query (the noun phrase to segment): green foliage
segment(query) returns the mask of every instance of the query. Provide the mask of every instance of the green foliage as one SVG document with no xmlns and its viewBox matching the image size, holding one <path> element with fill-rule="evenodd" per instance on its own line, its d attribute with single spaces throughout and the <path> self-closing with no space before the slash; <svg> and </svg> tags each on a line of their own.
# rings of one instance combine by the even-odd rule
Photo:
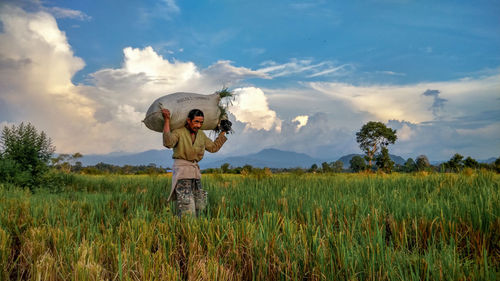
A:
<svg viewBox="0 0 500 281">
<path fill-rule="evenodd" d="M 228 118 L 227 117 L 227 108 L 231 105 L 233 100 L 234 100 L 234 93 L 227 88 L 223 88 L 215 93 L 218 94 L 221 100 L 226 99 L 224 103 L 219 102 L 218 106 L 220 111 L 220 115 L 219 118 L 220 120 Z M 222 130 L 218 127 L 213 130 L 217 133 L 221 131 Z"/>
<path fill-rule="evenodd" d="M 316 164 L 312 164 L 308 171 L 314 173 L 318 171 L 318 165 Z"/>
<path fill-rule="evenodd" d="M 354 172 L 358 172 L 366 170 L 368 166 L 367 165 L 364 158 L 358 155 L 355 155 L 350 161 L 350 169 Z"/>
<path fill-rule="evenodd" d="M 78 152 L 71 155 L 69 154 L 59 154 L 57 157 L 51 158 L 51 162 L 53 167 L 64 172 L 70 172 L 75 171 L 77 172 L 81 170 L 81 163 L 76 160 L 83 157 L 84 156 L 80 153 Z"/>
<path fill-rule="evenodd" d="M 344 166 L 342 161 L 338 160 L 336 161 L 332 163 L 331 162 L 332 170 L 333 172 L 338 173 L 342 172 L 343 170 L 343 166 Z"/>
<path fill-rule="evenodd" d="M 461 155 L 457 153 L 452 156 L 452 157 L 449 161 L 444 163 L 445 168 L 450 171 L 454 172 L 458 172 L 463 169 L 464 166 L 463 161 L 464 156 Z"/>
<path fill-rule="evenodd" d="M 428 170 L 431 166 L 429 161 L 426 155 L 421 155 L 417 157 L 416 162 L 416 167 L 418 171 L 424 171 Z"/>
<path fill-rule="evenodd" d="M 362 151 L 366 154 L 366 158 L 370 167 L 372 166 L 372 161 L 377 153 L 382 147 L 386 147 L 390 144 L 394 144 L 397 139 L 396 130 L 389 128 L 383 123 L 371 121 L 362 126 L 360 131 L 356 133 L 356 139 Z"/>
<path fill-rule="evenodd" d="M 33 188 L 41 184 L 41 179 L 44 173 L 48 172 L 48 165 L 55 148 L 51 143 L 51 139 L 43 131 L 39 133 L 33 125 L 29 123 L 26 124 L 22 123 L 18 126 L 14 125 L 10 127 L 7 126 L 3 128 L 0 143 L 2 164 L 1 165 L 5 167 L 3 180 L 23 186 L 27 186 Z"/>
<path fill-rule="evenodd" d="M 332 172 L 332 168 L 331 168 L 330 164 L 326 163 L 328 162 L 323 162 L 321 165 L 321 170 L 323 173 L 327 173 Z"/>
<path fill-rule="evenodd" d="M 81 167 L 81 163 L 77 162 L 71 167 L 72 171 L 84 174 L 93 175 L 115 174 L 130 175 L 142 175 L 140 174 L 156 175 L 161 174 L 166 172 L 166 169 L 162 167 L 157 167 L 156 164 L 152 163 L 148 165 L 140 165 L 136 166 L 128 165 L 120 166 L 104 163 L 101 162 L 95 165 L 91 166 Z"/>
<path fill-rule="evenodd" d="M 405 172 L 413 172 L 417 170 L 417 166 L 415 162 L 412 158 L 408 158 L 406 162 L 405 163 L 403 168 Z"/>
<path fill-rule="evenodd" d="M 229 163 L 226 163 L 222 164 L 220 168 L 222 173 L 229 173 L 230 169 L 230 165 Z"/>
<path fill-rule="evenodd" d="M 378 169 L 386 173 L 391 173 L 393 169 L 394 165 L 394 161 L 391 160 L 388 150 L 386 147 L 382 147 L 381 151 L 376 157 L 376 165 Z"/>
<path fill-rule="evenodd" d="M 13 160 L 0 157 L 0 182 L 12 183 L 19 186 L 29 186 L 32 180 L 32 176 L 29 170 L 23 170 L 20 164 Z"/>
<path fill-rule="evenodd" d="M 480 165 L 479 164 L 477 161 L 469 156 L 463 161 L 464 167 L 469 168 L 475 169 L 479 168 Z"/>
</svg>

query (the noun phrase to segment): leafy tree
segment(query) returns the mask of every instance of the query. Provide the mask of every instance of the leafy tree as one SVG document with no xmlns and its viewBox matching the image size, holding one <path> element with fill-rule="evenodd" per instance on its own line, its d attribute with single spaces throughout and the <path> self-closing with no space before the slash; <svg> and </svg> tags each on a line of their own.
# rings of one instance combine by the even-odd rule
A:
<svg viewBox="0 0 500 281">
<path fill-rule="evenodd" d="M 226 163 L 222 164 L 220 168 L 222 173 L 229 173 L 230 168 L 229 170 L 230 163 L 229 165 L 229 163 Z"/>
<path fill-rule="evenodd" d="M 48 164 L 55 149 L 51 142 L 51 140 L 43 131 L 39 133 L 33 125 L 29 123 L 26 124 L 22 123 L 18 126 L 14 125 L 12 127 L 4 126 L 0 140 L 0 150 L 3 166 L 8 165 L 10 168 L 10 175 L 3 175 L 2 179 L 10 178 L 14 183 L 26 186 L 33 187 L 40 184 L 44 173 L 48 171 Z"/>
<path fill-rule="evenodd" d="M 242 175 L 248 175 L 252 172 L 253 168 L 251 165 L 247 164 L 243 166 L 241 172 Z"/>
<path fill-rule="evenodd" d="M 367 167 L 365 160 L 362 156 L 356 155 L 350 161 L 350 169 L 355 172 L 358 172 L 366 169 Z"/>
<path fill-rule="evenodd" d="M 386 127 L 386 125 L 380 122 L 371 121 L 362 126 L 360 131 L 356 133 L 356 138 L 362 151 L 366 154 L 366 158 L 368 161 L 369 168 L 372 166 L 372 161 L 377 153 L 382 147 L 386 147 L 390 144 L 394 144 L 397 139 L 396 130 Z"/>
<path fill-rule="evenodd" d="M 318 169 L 318 165 L 316 164 L 312 164 L 311 168 L 310 166 L 309 172 L 315 173 L 315 171 L 316 173 Z"/>
<path fill-rule="evenodd" d="M 391 173 L 394 166 L 394 161 L 391 160 L 388 150 L 386 147 L 381 147 L 381 152 L 377 155 L 376 160 L 376 165 L 380 170 L 385 172 L 387 173 Z"/>
<path fill-rule="evenodd" d="M 500 174 L 500 157 L 498 158 L 497 158 L 493 164 L 494 168 L 498 174 L 499 172 Z"/>
<path fill-rule="evenodd" d="M 414 172 L 417 168 L 415 161 L 411 158 L 408 158 L 404 165 L 404 170 L 407 172 Z"/>
<path fill-rule="evenodd" d="M 431 166 L 429 161 L 426 155 L 421 155 L 416 158 L 416 167 L 418 171 L 423 171 L 427 169 Z"/>
<path fill-rule="evenodd" d="M 290 173 L 295 176 L 299 177 L 303 175 L 305 173 L 304 169 L 300 167 L 298 167 L 290 169 Z"/>
<path fill-rule="evenodd" d="M 51 162 L 53 166 L 54 167 L 64 172 L 68 173 L 72 171 L 73 167 L 76 163 L 80 163 L 79 167 L 81 168 L 81 162 L 75 161 L 78 159 L 84 156 L 80 153 L 78 152 L 71 155 L 69 154 L 59 154 L 57 157 L 51 158 Z"/>
<path fill-rule="evenodd" d="M 460 171 L 463 167 L 463 156 L 457 153 L 452 156 L 452 157 L 449 161 L 445 163 L 445 166 L 450 170 L 456 172 Z"/>
<path fill-rule="evenodd" d="M 320 165 L 322 165 L 322 171 L 323 173 L 327 173 L 332 171 L 331 166 L 326 162 L 324 162 Z"/>
<path fill-rule="evenodd" d="M 342 172 L 343 168 L 343 162 L 340 160 L 338 160 L 332 163 L 331 164 L 333 172 L 340 173 L 338 172 Z"/>
<path fill-rule="evenodd" d="M 470 157 L 468 157 L 463 161 L 464 167 L 475 169 L 479 167 L 480 166 L 478 162 L 474 159 L 469 156 Z"/>
</svg>

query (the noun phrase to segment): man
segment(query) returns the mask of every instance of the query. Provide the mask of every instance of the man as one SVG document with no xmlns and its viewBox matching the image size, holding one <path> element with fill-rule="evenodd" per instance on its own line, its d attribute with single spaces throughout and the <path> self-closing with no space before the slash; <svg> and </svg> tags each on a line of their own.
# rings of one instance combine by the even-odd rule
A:
<svg viewBox="0 0 500 281">
<path fill-rule="evenodd" d="M 201 188 L 201 174 L 200 169 L 197 163 L 202 160 L 205 150 L 214 153 L 218 151 L 226 141 L 225 131 L 222 131 L 214 141 L 208 138 L 200 129 L 204 121 L 204 116 L 202 111 L 198 109 L 193 109 L 189 113 L 184 127 L 170 131 L 170 113 L 168 109 L 162 109 L 162 114 L 165 120 L 163 132 L 163 145 L 168 148 L 173 148 L 173 157 L 174 161 L 172 182 L 172 186 L 168 201 L 175 199 L 178 213 L 181 217 L 186 214 L 195 215 L 199 215 L 205 208 L 207 204 L 207 192 Z"/>
</svg>

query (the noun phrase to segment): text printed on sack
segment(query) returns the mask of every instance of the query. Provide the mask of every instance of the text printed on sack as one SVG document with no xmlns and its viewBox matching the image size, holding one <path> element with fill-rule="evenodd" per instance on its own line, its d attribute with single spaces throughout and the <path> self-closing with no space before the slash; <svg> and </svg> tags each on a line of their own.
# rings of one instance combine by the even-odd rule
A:
<svg viewBox="0 0 500 281">
<path fill-rule="evenodd" d="M 191 97 L 187 96 L 189 97 L 184 97 L 180 99 L 179 99 L 175 102 L 180 103 L 181 103 L 194 100 L 209 100 L 209 98 L 207 97 Z"/>
</svg>

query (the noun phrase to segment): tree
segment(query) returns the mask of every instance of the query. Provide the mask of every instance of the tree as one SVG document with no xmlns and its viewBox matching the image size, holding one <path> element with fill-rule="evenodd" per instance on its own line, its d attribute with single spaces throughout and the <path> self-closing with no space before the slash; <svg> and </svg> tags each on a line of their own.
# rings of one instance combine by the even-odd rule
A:
<svg viewBox="0 0 500 281">
<path fill-rule="evenodd" d="M 222 173 L 227 174 L 225 173 L 229 173 L 229 168 L 230 164 L 229 163 L 226 163 L 222 164 L 220 168 Z"/>
<path fill-rule="evenodd" d="M 493 164 L 493 166 L 496 172 L 499 173 L 500 173 L 500 157 L 498 158 L 497 158 Z"/>
<path fill-rule="evenodd" d="M 75 161 L 78 159 L 83 157 L 84 156 L 80 153 L 78 152 L 71 155 L 69 154 L 59 154 L 57 157 L 51 158 L 51 162 L 53 166 L 54 167 L 64 172 L 68 173 L 72 171 L 73 167 L 76 163 L 80 163 L 80 169 L 81 167 L 81 162 Z"/>
<path fill-rule="evenodd" d="M 377 152 L 383 147 L 386 147 L 390 144 L 394 144 L 397 139 L 396 130 L 387 127 L 383 123 L 379 122 L 370 121 L 362 127 L 360 131 L 356 133 L 356 138 L 362 151 L 365 152 L 369 167 L 373 166 L 372 165 L 372 161 Z"/>
<path fill-rule="evenodd" d="M 243 166 L 241 172 L 242 175 L 248 175 L 252 172 L 253 168 L 251 165 L 247 164 Z"/>
<path fill-rule="evenodd" d="M 338 160 L 332 163 L 331 164 L 333 171 L 333 172 L 338 173 L 342 172 L 343 168 L 343 162 L 340 160 Z"/>
<path fill-rule="evenodd" d="M 470 157 L 468 157 L 463 161 L 464 167 L 475 169 L 479 167 L 480 166 L 478 162 L 474 159 L 469 156 Z"/>
<path fill-rule="evenodd" d="M 312 164 L 309 170 L 309 172 L 316 173 L 318 169 L 318 165 L 316 164 Z"/>
<path fill-rule="evenodd" d="M 331 170 L 332 170 L 330 165 L 326 162 L 324 162 L 320 165 L 322 165 L 322 172 L 325 173 L 331 172 Z"/>
<path fill-rule="evenodd" d="M 376 165 L 380 170 L 385 172 L 387 173 L 391 173 L 394 166 L 394 161 L 391 160 L 388 150 L 386 147 L 381 147 L 381 152 L 377 155 L 376 160 Z"/>
<path fill-rule="evenodd" d="M 411 158 L 408 158 L 404 165 L 404 168 L 405 172 L 413 172 L 417 169 L 415 161 Z"/>
<path fill-rule="evenodd" d="M 460 171 L 463 167 L 463 161 L 462 161 L 464 157 L 461 155 L 457 153 L 452 156 L 452 157 L 449 161 L 445 163 L 445 166 L 452 171 L 456 172 Z"/>
<path fill-rule="evenodd" d="M 426 155 L 421 155 L 416 158 L 416 167 L 418 171 L 423 171 L 430 167 L 430 163 Z"/>
<path fill-rule="evenodd" d="M 365 160 L 362 156 L 356 155 L 350 161 L 350 169 L 355 172 L 358 172 L 366 169 L 367 167 Z"/>
<path fill-rule="evenodd" d="M 41 183 L 41 175 L 45 173 L 48 169 L 48 164 L 55 149 L 51 142 L 51 139 L 42 131 L 40 134 L 33 125 L 29 123 L 26 124 L 22 123 L 18 126 L 14 125 L 10 127 L 7 126 L 3 128 L 0 140 L 0 152 L 2 160 L 11 163 L 13 169 L 16 173 L 23 174 L 23 179 L 19 184 L 32 187 Z"/>
</svg>

